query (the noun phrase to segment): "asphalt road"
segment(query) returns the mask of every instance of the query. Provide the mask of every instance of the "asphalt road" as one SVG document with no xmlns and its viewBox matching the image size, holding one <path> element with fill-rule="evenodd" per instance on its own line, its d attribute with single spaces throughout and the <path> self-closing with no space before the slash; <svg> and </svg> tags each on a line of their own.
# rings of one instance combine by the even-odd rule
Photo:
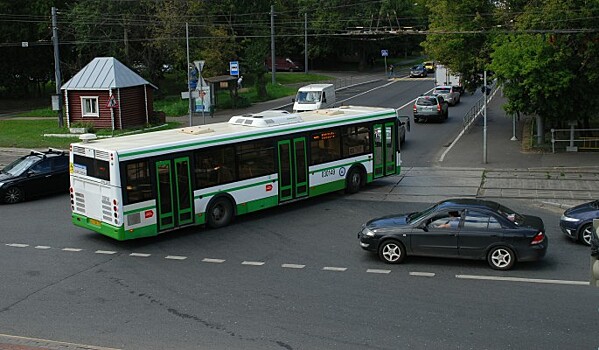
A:
<svg viewBox="0 0 599 350">
<path fill-rule="evenodd" d="M 117 242 L 70 225 L 66 195 L 2 207 L 0 256 L 2 288 L 0 294 L 0 333 L 128 349 L 346 349 L 447 348 L 480 349 L 537 348 L 556 349 L 597 347 L 599 339 L 588 332 L 598 326 L 597 309 L 599 298 L 595 289 L 588 286 L 588 248 L 571 242 L 559 232 L 557 213 L 515 201 L 503 202 L 517 210 L 541 216 L 545 221 L 550 242 L 549 252 L 544 261 L 518 264 L 515 270 L 504 272 L 493 271 L 483 262 L 411 257 L 405 264 L 390 266 L 358 247 L 356 236 L 362 222 L 376 216 L 424 208 L 426 203 L 369 202 L 338 194 L 331 195 L 238 218 L 235 224 L 220 230 L 194 228 L 139 241 Z M 518 278 L 509 282 L 501 278 Z"/>
<path fill-rule="evenodd" d="M 411 257 L 402 265 L 386 265 L 359 247 L 356 236 L 361 224 L 370 218 L 393 213 L 424 209 L 428 203 L 375 201 L 360 195 L 349 196 L 336 193 L 238 218 L 233 225 L 216 231 L 197 227 L 142 240 L 118 242 L 71 225 L 68 196 L 62 195 L 11 205 L 0 206 L 0 336 L 0 346 L 8 335 L 123 349 L 547 349 L 587 349 L 599 347 L 599 338 L 591 331 L 599 327 L 597 290 L 588 286 L 589 248 L 565 239 L 558 226 L 560 212 L 525 201 L 505 200 L 501 202 L 517 210 L 544 218 L 549 240 L 549 252 L 543 261 L 519 264 L 510 272 L 492 271 L 485 262 Z M 451 116 L 469 104 L 466 97 L 460 105 L 450 108 L 449 122 L 413 125 L 402 158 L 411 166 L 426 166 L 454 135 L 462 121 Z M 408 103 L 428 88 L 426 79 L 398 81 L 358 97 L 351 104 L 370 104 L 398 108 Z M 29 340 L 28 346 L 43 344 L 42 340 Z M 65 344 L 62 348 L 92 348 Z"/>
</svg>

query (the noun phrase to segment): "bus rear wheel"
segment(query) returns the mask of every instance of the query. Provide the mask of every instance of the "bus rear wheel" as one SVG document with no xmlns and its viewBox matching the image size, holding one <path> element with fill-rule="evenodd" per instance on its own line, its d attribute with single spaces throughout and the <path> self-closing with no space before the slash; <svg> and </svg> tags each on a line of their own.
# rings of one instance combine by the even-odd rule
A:
<svg viewBox="0 0 599 350">
<path fill-rule="evenodd" d="M 362 185 L 363 180 L 363 176 L 362 173 L 359 168 L 352 168 L 349 172 L 348 177 L 347 175 L 346 191 L 347 193 L 352 194 L 357 193 Z"/>
<path fill-rule="evenodd" d="M 233 210 L 233 206 L 230 200 L 226 198 L 222 197 L 214 200 L 209 207 L 207 214 L 207 222 L 209 227 L 214 228 L 218 228 L 226 226 L 232 221 L 234 213 Z"/>
</svg>

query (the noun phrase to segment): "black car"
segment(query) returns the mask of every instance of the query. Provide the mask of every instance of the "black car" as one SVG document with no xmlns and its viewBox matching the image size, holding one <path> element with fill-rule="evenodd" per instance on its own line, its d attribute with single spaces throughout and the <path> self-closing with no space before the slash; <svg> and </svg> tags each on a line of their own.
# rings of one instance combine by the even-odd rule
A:
<svg viewBox="0 0 599 350">
<path fill-rule="evenodd" d="M 548 245 L 543 221 L 539 217 L 520 214 L 496 202 L 474 199 L 451 199 L 436 203 L 423 211 L 382 217 L 368 221 L 357 235 L 362 249 L 378 253 L 379 258 L 385 262 L 393 264 L 402 262 L 407 255 L 444 257 L 486 260 L 493 269 L 508 270 L 518 261 L 537 261 L 545 255 Z"/>
<path fill-rule="evenodd" d="M 68 192 L 69 184 L 69 160 L 68 153 L 51 149 L 43 152 L 33 151 L 29 154 L 18 159 L 8 165 L 0 171 L 0 201 L 9 204 L 16 203 L 34 197 L 55 193 Z"/>
<path fill-rule="evenodd" d="M 560 218 L 560 227 L 563 232 L 570 237 L 579 241 L 587 245 L 591 245 L 593 219 L 599 219 L 599 200 L 594 201 L 583 204 L 567 209 Z"/>
<path fill-rule="evenodd" d="M 427 77 L 427 69 L 422 65 L 417 65 L 410 68 L 410 77 Z"/>
</svg>

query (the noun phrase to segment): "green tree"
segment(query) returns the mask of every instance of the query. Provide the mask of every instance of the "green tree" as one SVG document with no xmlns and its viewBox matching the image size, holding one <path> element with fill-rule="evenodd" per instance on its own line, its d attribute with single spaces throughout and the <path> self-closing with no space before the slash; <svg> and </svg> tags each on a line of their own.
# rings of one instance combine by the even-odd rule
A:
<svg viewBox="0 0 599 350">
<path fill-rule="evenodd" d="M 468 0 L 428 0 L 426 4 L 429 11 L 429 33 L 422 45 L 429 56 L 454 71 L 463 74 L 465 88 L 472 91 L 481 84 L 480 75 L 484 70 L 489 62 L 491 31 L 495 25 L 493 13 L 494 8 L 490 1 Z"/>
<path fill-rule="evenodd" d="M 593 17 L 599 10 L 599 1 L 569 0 L 545 0 L 537 2 L 534 6 L 525 6 L 524 11 L 512 19 L 514 33 L 496 36 L 491 66 L 503 88 L 509 102 L 504 108 L 510 113 L 523 112 L 537 116 L 537 143 L 544 143 L 544 132 L 546 122 L 558 126 L 568 120 L 579 120 L 588 129 L 590 117 L 597 117 L 598 100 L 594 95 L 588 93 L 599 81 L 599 75 L 595 68 L 599 62 L 599 37 L 597 33 L 599 26 Z"/>
</svg>

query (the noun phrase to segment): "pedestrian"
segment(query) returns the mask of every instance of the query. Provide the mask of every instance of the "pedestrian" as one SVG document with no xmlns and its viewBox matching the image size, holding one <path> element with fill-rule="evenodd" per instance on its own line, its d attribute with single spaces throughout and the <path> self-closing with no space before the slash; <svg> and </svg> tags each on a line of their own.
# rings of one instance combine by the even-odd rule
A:
<svg viewBox="0 0 599 350">
<path fill-rule="evenodd" d="M 241 89 L 242 87 L 243 76 L 240 76 L 237 81 L 238 88 Z"/>
<path fill-rule="evenodd" d="M 389 78 L 395 77 L 394 76 L 394 66 L 395 65 L 391 64 L 389 66 Z"/>
</svg>

